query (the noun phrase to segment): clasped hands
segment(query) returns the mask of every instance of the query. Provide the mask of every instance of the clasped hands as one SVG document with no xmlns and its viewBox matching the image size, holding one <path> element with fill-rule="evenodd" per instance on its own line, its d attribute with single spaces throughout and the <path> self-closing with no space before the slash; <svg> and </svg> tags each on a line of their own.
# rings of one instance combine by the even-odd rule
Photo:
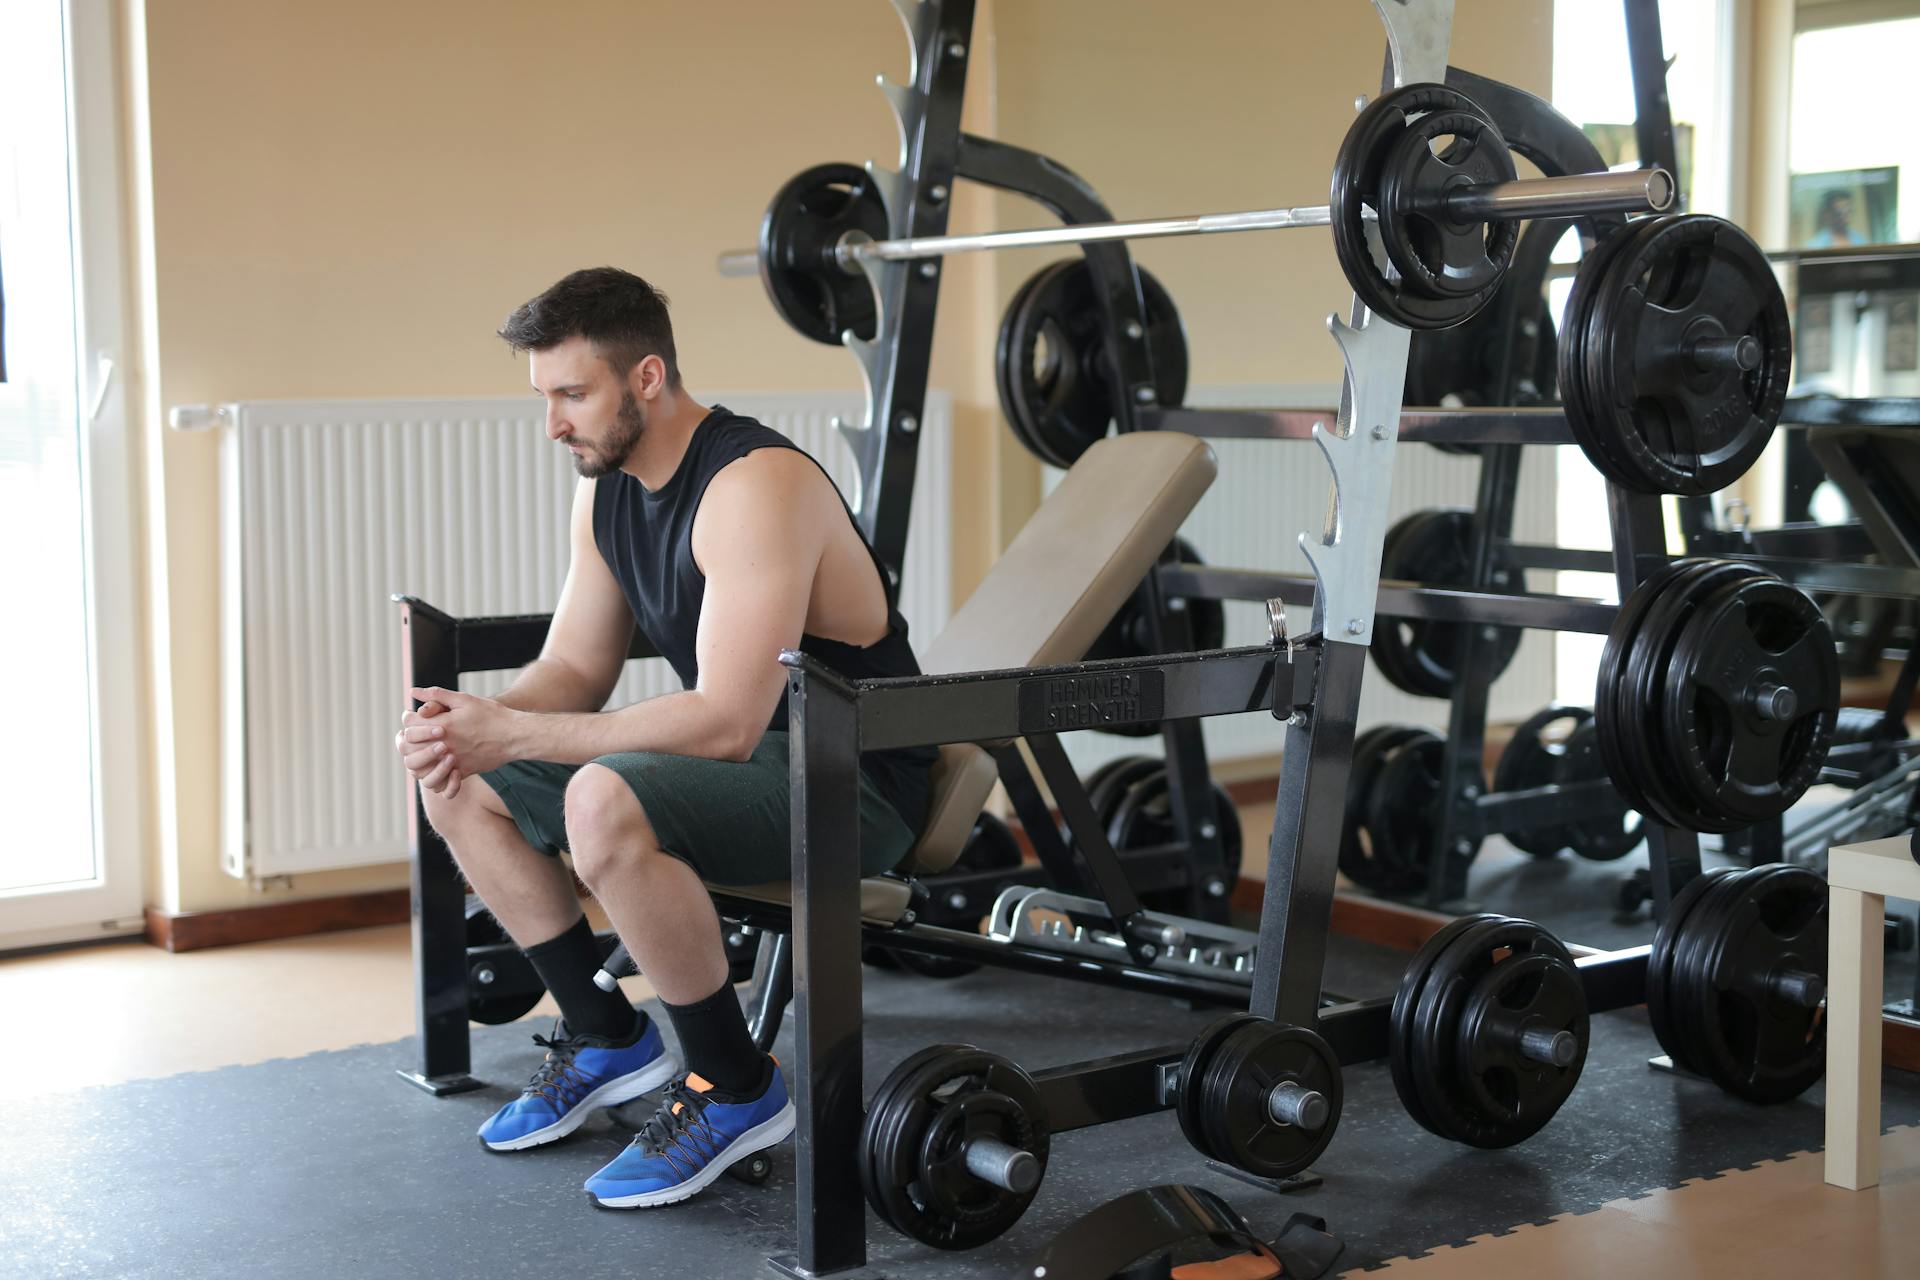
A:
<svg viewBox="0 0 1920 1280">
<path fill-rule="evenodd" d="M 393 743 L 409 775 L 426 790 L 452 798 L 458 795 L 462 777 L 489 771 L 516 758 L 509 743 L 524 713 L 495 700 L 441 687 L 412 688 L 409 695 L 423 705 L 404 713 Z"/>
</svg>

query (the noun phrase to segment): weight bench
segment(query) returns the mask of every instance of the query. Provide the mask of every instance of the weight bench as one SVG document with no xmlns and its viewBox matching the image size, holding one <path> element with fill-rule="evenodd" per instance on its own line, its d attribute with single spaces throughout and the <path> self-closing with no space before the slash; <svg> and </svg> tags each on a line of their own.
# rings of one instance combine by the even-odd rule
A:
<svg viewBox="0 0 1920 1280">
<path fill-rule="evenodd" d="M 1051 666 L 1078 661 L 1154 565 L 1217 474 L 1213 452 L 1203 439 L 1178 433 L 1138 432 L 1104 438 L 1085 453 L 1041 505 L 947 627 L 920 655 L 923 672 L 930 676 Z M 428 825 L 416 796 L 412 816 L 414 953 L 421 1070 L 401 1075 L 436 1095 L 473 1088 L 467 1030 L 469 982 L 486 982 L 489 993 L 538 988 L 529 966 L 510 943 L 468 949 L 463 932 L 464 888 L 450 855 Z M 929 814 L 920 838 L 896 872 L 860 880 L 857 914 L 848 930 L 911 930 L 914 877 L 939 873 L 953 866 L 999 776 L 995 758 L 979 744 L 943 745 L 933 770 Z M 403 683 L 457 686 L 459 673 L 519 666 L 536 656 L 546 633 L 547 616 L 456 620 L 412 598 L 403 598 Z M 790 930 L 807 907 L 790 880 L 750 886 L 709 886 L 722 915 L 769 931 L 755 967 L 755 1040 L 770 1045 L 791 992 Z M 620 947 L 609 958 L 605 981 L 630 967 Z M 630 657 L 653 656 L 649 642 L 637 635 Z"/>
<path fill-rule="evenodd" d="M 925 676 L 1051 666 L 1078 661 L 1153 566 L 1216 475 L 1214 455 L 1204 440 L 1182 434 L 1153 432 L 1107 437 L 1085 453 L 1026 524 L 980 585 L 920 657 Z M 911 905 L 910 877 L 945 872 L 958 857 L 998 778 L 994 758 L 979 744 L 943 745 L 933 771 L 929 815 L 921 836 L 895 875 L 862 879 L 860 914 L 869 923 L 898 926 Z M 790 907 L 791 881 L 745 887 L 708 886 L 719 897 Z"/>
<path fill-rule="evenodd" d="M 924 675 L 1045 667 L 1079 660 L 1145 576 L 1215 477 L 1212 449 L 1198 438 L 1174 433 L 1133 433 L 1104 439 L 1082 456 L 1016 537 L 977 589 L 920 658 Z M 920 838 L 894 872 L 860 880 L 859 911 L 863 924 L 892 930 L 911 929 L 915 878 L 944 872 L 956 862 L 1000 774 L 994 756 L 977 743 L 943 745 L 932 771 L 929 814 Z M 768 930 L 755 966 L 751 1031 L 762 1050 L 771 1048 L 791 996 L 792 966 L 788 914 L 793 906 L 792 880 L 750 886 L 707 886 L 722 914 L 756 921 Z M 633 969 L 623 946 L 615 949 L 599 979 L 606 988 Z"/>
</svg>

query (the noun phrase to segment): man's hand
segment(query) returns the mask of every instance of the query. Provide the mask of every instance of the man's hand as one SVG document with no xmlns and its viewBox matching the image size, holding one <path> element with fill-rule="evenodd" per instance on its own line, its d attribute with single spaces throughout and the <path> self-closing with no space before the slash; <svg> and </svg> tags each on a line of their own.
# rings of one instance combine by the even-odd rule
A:
<svg viewBox="0 0 1920 1280">
<path fill-rule="evenodd" d="M 516 734 L 528 713 L 518 711 L 494 699 L 436 687 L 410 689 L 410 696 L 426 704 L 439 704 L 442 710 L 427 722 L 402 730 L 403 735 L 416 734 L 415 743 L 444 746 L 444 755 L 453 758 L 459 771 L 469 776 L 494 769 L 521 757 L 515 745 Z"/>
<path fill-rule="evenodd" d="M 403 713 L 401 729 L 395 734 L 395 748 L 411 778 L 425 789 L 452 798 L 458 795 L 461 777 L 457 759 L 447 747 L 439 720 L 447 708 L 439 701 L 428 701 L 417 711 L 410 710 Z"/>
</svg>

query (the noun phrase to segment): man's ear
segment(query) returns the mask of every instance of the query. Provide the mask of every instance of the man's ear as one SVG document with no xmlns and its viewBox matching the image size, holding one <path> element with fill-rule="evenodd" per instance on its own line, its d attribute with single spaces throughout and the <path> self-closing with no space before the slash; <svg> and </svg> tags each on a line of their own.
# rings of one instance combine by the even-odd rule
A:
<svg viewBox="0 0 1920 1280">
<path fill-rule="evenodd" d="M 667 389 L 666 367 L 662 358 L 654 354 L 649 354 L 636 363 L 628 374 L 628 387 L 635 398 L 642 401 L 653 399 Z"/>
</svg>

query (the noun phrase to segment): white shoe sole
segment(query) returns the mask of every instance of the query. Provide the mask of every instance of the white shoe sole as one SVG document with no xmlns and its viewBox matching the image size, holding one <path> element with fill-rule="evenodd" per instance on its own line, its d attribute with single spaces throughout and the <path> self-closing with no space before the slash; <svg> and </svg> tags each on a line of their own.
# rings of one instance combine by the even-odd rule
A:
<svg viewBox="0 0 1920 1280">
<path fill-rule="evenodd" d="M 564 1116 L 547 1126 L 512 1139 L 496 1142 L 482 1138 L 483 1144 L 491 1150 L 503 1152 L 522 1150 L 552 1142 L 566 1136 L 578 1128 L 594 1109 L 615 1106 L 651 1092 L 681 1074 L 681 1064 L 670 1050 L 642 1070 L 610 1080 L 589 1093 Z"/>
<path fill-rule="evenodd" d="M 796 1110 L 790 1100 L 776 1115 L 745 1132 L 730 1145 L 724 1157 L 711 1163 L 687 1181 L 658 1191 L 634 1195 L 603 1198 L 588 1192 L 589 1199 L 600 1208 L 615 1209 L 656 1207 L 686 1200 L 708 1186 L 734 1164 L 787 1138 L 796 1127 Z"/>
</svg>

